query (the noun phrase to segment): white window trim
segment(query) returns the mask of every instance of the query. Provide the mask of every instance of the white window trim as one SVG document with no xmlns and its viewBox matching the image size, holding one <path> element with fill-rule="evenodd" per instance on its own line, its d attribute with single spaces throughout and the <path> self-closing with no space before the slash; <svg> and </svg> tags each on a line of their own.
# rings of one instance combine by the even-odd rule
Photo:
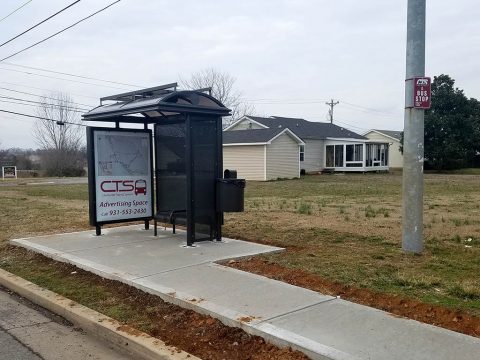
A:
<svg viewBox="0 0 480 360">
<path fill-rule="evenodd" d="M 267 145 L 264 145 L 264 181 L 267 181 Z"/>
<path fill-rule="evenodd" d="M 298 156 L 300 164 L 302 161 L 300 159 L 300 154 L 302 153 L 301 148 L 303 145 L 303 156 L 304 154 L 303 158 L 304 158 L 303 162 L 305 162 L 306 145 L 307 144 L 300 144 L 299 147 L 299 156 Z"/>
</svg>

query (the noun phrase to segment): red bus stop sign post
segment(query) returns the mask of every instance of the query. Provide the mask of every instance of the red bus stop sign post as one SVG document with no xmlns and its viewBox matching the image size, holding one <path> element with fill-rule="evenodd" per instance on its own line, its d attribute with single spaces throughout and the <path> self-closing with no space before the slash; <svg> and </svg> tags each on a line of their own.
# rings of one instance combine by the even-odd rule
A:
<svg viewBox="0 0 480 360">
<path fill-rule="evenodd" d="M 431 78 L 427 77 L 414 77 L 413 80 L 414 87 L 413 96 L 413 107 L 420 109 L 429 109 L 431 106 Z"/>
</svg>

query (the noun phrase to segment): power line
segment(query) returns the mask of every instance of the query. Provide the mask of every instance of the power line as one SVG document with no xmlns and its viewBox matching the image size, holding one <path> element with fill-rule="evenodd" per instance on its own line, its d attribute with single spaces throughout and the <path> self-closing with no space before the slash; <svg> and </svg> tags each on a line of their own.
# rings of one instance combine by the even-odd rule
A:
<svg viewBox="0 0 480 360">
<path fill-rule="evenodd" d="M 99 13 L 104 11 L 110 7 L 121 1 L 122 0 L 116 0 L 116 1 L 97 11 L 67 27 L 42 40 L 39 41 L 21 50 L 17 51 L 17 52 L 2 59 L 0 59 L 0 62 L 6 60 L 19 54 L 33 47 L 42 43 L 67 30 L 88 19 L 94 16 Z"/>
<path fill-rule="evenodd" d="M 32 118 L 38 119 L 51 121 L 55 122 L 59 122 L 56 120 L 47 118 L 36 116 L 26 114 L 15 112 L 0 109 L 0 112 L 2 112 L 17 115 Z M 64 121 L 61 123 L 74 125 L 78 126 L 82 126 L 86 127 L 88 126 L 84 124 L 80 124 Z"/>
<path fill-rule="evenodd" d="M 42 95 L 25 92 L 7 88 L 3 87 L 0 87 L 1 90 L 5 90 L 17 93 L 33 96 L 35 96 L 47 99 L 54 100 L 58 100 L 58 99 Z M 92 107 L 96 106 L 97 105 L 84 104 L 71 101 L 67 100 L 62 100 L 64 101 L 68 103 L 69 103 L 81 106 Z"/>
<path fill-rule="evenodd" d="M 363 106 L 361 105 L 354 104 L 344 101 L 342 101 L 342 105 L 343 104 L 356 108 L 362 109 L 367 112 L 373 112 L 381 114 L 395 115 L 393 113 L 380 110 Z"/>
<path fill-rule="evenodd" d="M 39 105 L 32 104 L 28 103 L 20 102 L 5 100 L 0 99 L 1 104 L 2 103 L 17 104 L 15 105 L 28 106 L 38 108 Z M 67 108 L 65 108 L 72 112 L 81 113 L 85 113 L 85 111 L 80 111 Z M 51 104 L 44 104 L 56 107 L 59 105 Z"/>
<path fill-rule="evenodd" d="M 97 84 L 89 82 L 80 81 L 78 80 L 68 79 L 52 76 L 40 74 L 24 71 L 12 69 L 4 68 L 0 68 L 0 70 L 17 72 L 19 73 L 23 73 L 29 75 L 42 77 L 59 80 L 71 82 L 84 84 L 88 85 L 99 86 L 114 89 L 131 91 L 131 89 L 122 88 L 118 87 L 101 84 Z"/>
<path fill-rule="evenodd" d="M 1 115 L 0 118 L 0 120 L 5 120 L 3 119 L 10 120 L 19 121 L 21 122 L 32 123 L 28 120 L 24 119 L 20 119 L 12 117 L 6 116 Z"/>
<path fill-rule="evenodd" d="M 0 81 L 1 84 L 5 84 L 14 86 L 28 88 L 45 91 L 51 92 L 52 91 L 51 89 L 35 87 L 33 86 L 22 84 Z M 88 98 L 98 100 L 98 97 L 90 96 L 81 94 L 71 93 L 70 94 L 80 97 Z M 88 105 L 91 106 L 96 106 L 94 105 Z"/>
<path fill-rule="evenodd" d="M 350 128 L 355 128 L 361 130 L 367 130 L 369 129 L 359 127 L 345 122 L 339 121 L 337 117 L 336 122 L 345 126 L 352 127 Z"/>
<path fill-rule="evenodd" d="M 0 22 L 4 20 L 12 15 L 18 11 L 32 1 L 34 0 L 30 0 L 24 3 L 24 4 L 17 8 L 7 15 L 0 19 Z"/>
<path fill-rule="evenodd" d="M 71 111 L 80 112 L 78 113 L 83 113 L 90 110 L 78 108 L 66 106 L 64 105 L 51 103 L 43 102 L 36 101 L 19 98 L 4 96 L 0 96 L 0 98 L 5 99 L 20 101 L 36 104 L 41 105 L 46 105 L 58 107 L 67 109 Z M 55 99 L 53 100 L 58 100 L 56 99 Z"/>
<path fill-rule="evenodd" d="M 64 11 L 81 1 L 82 0 L 76 0 L 76 1 L 52 15 L 33 26 L 19 34 L 1 44 L 0 43 L 0 47 L 2 47 L 7 44 L 21 36 L 25 34 L 42 24 Z"/>
<path fill-rule="evenodd" d="M 317 99 L 319 100 L 313 99 L 264 99 L 242 99 L 245 101 L 252 102 L 256 102 L 260 104 L 313 104 L 320 103 L 326 101 L 325 99 Z"/>
<path fill-rule="evenodd" d="M 145 88 L 146 86 L 137 85 L 125 83 L 109 80 L 102 79 L 86 76 L 74 74 L 73 73 L 61 72 L 47 69 L 36 67 L 21 65 L 8 62 L 3 62 L 3 64 L 11 66 L 42 71 L 56 74 L 69 76 L 79 78 L 109 83 L 127 86 L 138 88 Z"/>
</svg>

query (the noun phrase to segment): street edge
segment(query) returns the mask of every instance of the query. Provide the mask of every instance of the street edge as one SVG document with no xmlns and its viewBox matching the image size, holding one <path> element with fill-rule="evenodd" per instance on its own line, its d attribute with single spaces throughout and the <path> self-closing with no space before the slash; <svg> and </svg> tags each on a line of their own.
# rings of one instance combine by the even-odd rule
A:
<svg viewBox="0 0 480 360">
<path fill-rule="evenodd" d="M 116 320 L 84 306 L 49 290 L 43 288 L 33 283 L 0 268 L 0 285 L 38 305 L 64 318 L 92 335 L 97 336 L 105 340 L 114 347 L 120 350 L 131 354 L 138 358 L 149 360 L 200 360 L 199 358 L 185 352 L 175 347 L 169 346 L 162 341 L 121 323 Z"/>
</svg>

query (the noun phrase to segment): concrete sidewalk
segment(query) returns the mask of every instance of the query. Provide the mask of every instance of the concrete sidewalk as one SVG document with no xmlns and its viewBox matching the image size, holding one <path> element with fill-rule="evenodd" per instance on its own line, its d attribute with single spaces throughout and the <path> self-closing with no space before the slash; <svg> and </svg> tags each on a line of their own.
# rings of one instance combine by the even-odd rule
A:
<svg viewBox="0 0 480 360">
<path fill-rule="evenodd" d="M 291 346 L 302 351 L 314 359 L 395 359 L 478 360 L 480 356 L 480 339 L 464 335 L 411 320 L 396 317 L 384 312 L 267 278 L 218 265 L 216 261 L 278 251 L 283 249 L 226 238 L 221 242 L 204 242 L 193 248 L 184 248 L 185 236 L 183 232 L 174 235 L 169 231 L 160 231 L 158 237 L 153 237 L 152 231 L 145 231 L 138 225 L 104 230 L 104 235 L 97 237 L 91 231 L 13 240 L 12 244 L 22 246 L 55 259 L 69 263 L 107 278 L 118 280 L 159 296 L 165 300 L 217 318 L 226 324 L 239 327 L 252 334 L 259 335 L 280 346 Z"/>
</svg>

